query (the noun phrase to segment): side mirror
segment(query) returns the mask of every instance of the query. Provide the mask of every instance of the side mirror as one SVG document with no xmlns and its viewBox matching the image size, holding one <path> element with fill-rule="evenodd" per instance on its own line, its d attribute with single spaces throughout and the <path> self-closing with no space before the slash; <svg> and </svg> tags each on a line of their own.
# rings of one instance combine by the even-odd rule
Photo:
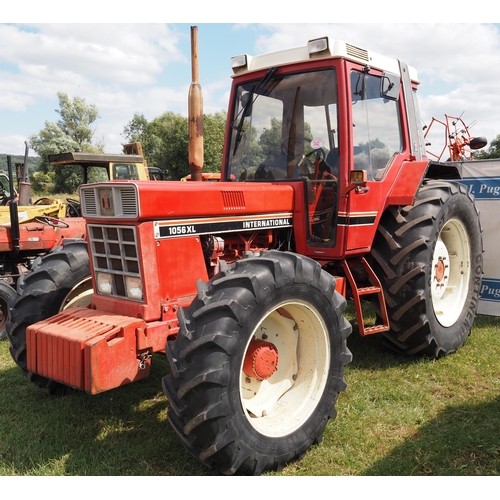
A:
<svg viewBox="0 0 500 500">
<path fill-rule="evenodd" d="M 399 97 L 401 82 L 400 76 L 389 72 L 384 72 L 381 81 L 380 96 L 387 99 L 393 100 L 397 100 Z"/>
</svg>

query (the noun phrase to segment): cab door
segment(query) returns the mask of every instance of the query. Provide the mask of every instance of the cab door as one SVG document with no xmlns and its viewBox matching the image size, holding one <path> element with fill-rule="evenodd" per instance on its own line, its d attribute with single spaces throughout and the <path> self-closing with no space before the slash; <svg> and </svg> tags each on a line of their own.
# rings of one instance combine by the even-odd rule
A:
<svg viewBox="0 0 500 500">
<path fill-rule="evenodd" d="M 402 123 L 400 96 L 401 80 L 398 75 L 353 65 L 348 66 L 347 76 L 351 105 L 348 127 L 350 125 L 349 170 L 364 170 L 367 174 L 367 182 L 365 186 L 349 191 L 345 216 L 346 232 L 346 254 L 362 251 L 369 251 L 391 187 L 405 157 L 405 144 Z"/>
</svg>

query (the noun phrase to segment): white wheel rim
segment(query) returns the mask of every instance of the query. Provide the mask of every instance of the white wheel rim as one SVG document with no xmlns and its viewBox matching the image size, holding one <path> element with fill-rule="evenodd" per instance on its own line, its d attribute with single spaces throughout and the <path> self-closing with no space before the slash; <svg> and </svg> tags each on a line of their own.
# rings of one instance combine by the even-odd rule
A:
<svg viewBox="0 0 500 500">
<path fill-rule="evenodd" d="M 320 315 L 310 304 L 300 301 L 289 301 L 276 306 L 258 323 L 245 350 L 245 354 L 253 338 L 272 343 L 278 350 L 278 363 L 276 371 L 266 380 L 260 381 L 256 378 L 248 376 L 243 370 L 243 361 L 240 373 L 240 397 L 245 414 L 252 427 L 262 434 L 271 437 L 278 437 L 288 435 L 304 424 L 314 411 L 319 403 L 328 379 L 330 363 L 330 343 L 327 327 Z"/>
<path fill-rule="evenodd" d="M 65 298 L 60 307 L 60 312 L 70 308 L 81 307 L 87 307 L 91 302 L 93 293 L 92 282 L 91 277 L 87 277 L 84 279 L 75 286 Z"/>
<path fill-rule="evenodd" d="M 467 297 L 471 270 L 470 243 L 467 232 L 462 222 L 456 219 L 452 219 L 444 225 L 437 241 L 433 255 L 431 282 L 431 293 L 434 310 L 437 319 L 442 326 L 449 327 L 457 321 L 462 312 Z"/>
</svg>

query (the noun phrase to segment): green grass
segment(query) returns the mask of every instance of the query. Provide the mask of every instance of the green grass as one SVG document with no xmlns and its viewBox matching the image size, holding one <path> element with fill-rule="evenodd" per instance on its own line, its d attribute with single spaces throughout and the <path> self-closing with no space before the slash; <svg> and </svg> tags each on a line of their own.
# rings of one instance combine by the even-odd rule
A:
<svg viewBox="0 0 500 500">
<path fill-rule="evenodd" d="M 380 337 L 359 338 L 356 327 L 348 342 L 354 359 L 346 371 L 347 391 L 341 394 L 337 405 L 338 417 L 327 424 L 323 443 L 310 449 L 302 460 L 289 465 L 279 472 L 268 474 L 287 476 L 342 475 L 346 476 L 499 475 L 500 469 L 500 318 L 479 316 L 467 344 L 453 355 L 436 361 L 403 357 L 385 349 Z M 60 398 L 49 396 L 27 381 L 10 358 L 7 341 L 0 341 L 0 475 L 95 475 L 212 475 L 216 474 L 186 453 L 166 417 L 168 402 L 161 390 L 161 377 L 169 370 L 165 357 L 154 356 L 152 376 L 147 380 L 95 396 L 75 392 Z"/>
</svg>

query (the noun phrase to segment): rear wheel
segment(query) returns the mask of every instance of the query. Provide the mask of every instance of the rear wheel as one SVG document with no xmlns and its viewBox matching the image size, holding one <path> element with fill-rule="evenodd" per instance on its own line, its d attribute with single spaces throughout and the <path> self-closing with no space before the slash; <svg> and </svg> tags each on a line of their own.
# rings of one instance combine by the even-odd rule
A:
<svg viewBox="0 0 500 500">
<path fill-rule="evenodd" d="M 263 470 L 278 469 L 303 455 L 312 444 L 320 442 L 327 419 L 335 417 L 335 405 L 339 392 L 345 389 L 344 367 L 352 358 L 345 341 L 352 328 L 342 315 L 346 301 L 336 292 L 334 279 L 312 260 L 293 254 L 270 251 L 237 262 L 212 279 L 208 284 L 199 283 L 199 295 L 188 310 L 179 314 L 181 330 L 176 340 L 167 344 L 167 353 L 172 373 L 163 379 L 163 386 L 170 403 L 169 420 L 181 438 L 186 449 L 203 462 L 227 474 L 260 474 Z"/>
<path fill-rule="evenodd" d="M 30 380 L 40 387 L 46 389 L 50 392 L 57 392 L 64 390 L 65 386 L 28 371 L 26 355 L 26 328 L 30 325 L 53 316 L 70 307 L 86 307 L 90 302 L 93 294 L 87 245 L 85 241 L 74 241 L 68 243 L 63 247 L 56 247 L 48 254 L 36 260 L 30 272 L 18 282 L 18 297 L 12 305 L 10 322 L 7 326 L 7 335 L 11 344 L 10 352 L 14 360 Z"/>
<path fill-rule="evenodd" d="M 450 354 L 463 345 L 470 333 L 477 309 L 482 275 L 483 253 L 481 229 L 478 212 L 466 187 L 458 183 L 439 181 L 427 181 L 418 192 L 415 202 L 412 206 L 389 209 L 382 218 L 372 251 L 375 270 L 382 279 L 389 313 L 391 329 L 385 336 L 390 346 L 407 354 L 423 354 L 434 357 Z"/>
</svg>

